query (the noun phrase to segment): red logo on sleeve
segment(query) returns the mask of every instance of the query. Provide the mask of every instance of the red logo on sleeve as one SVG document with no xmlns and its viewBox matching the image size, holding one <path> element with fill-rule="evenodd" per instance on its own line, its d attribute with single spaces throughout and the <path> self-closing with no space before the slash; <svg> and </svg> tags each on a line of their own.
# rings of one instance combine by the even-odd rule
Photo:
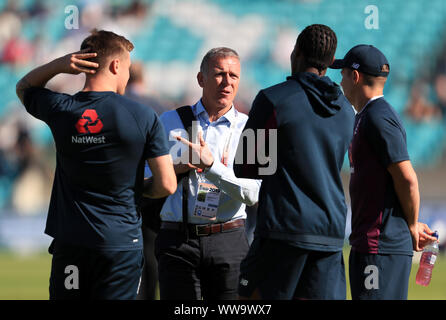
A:
<svg viewBox="0 0 446 320">
<path fill-rule="evenodd" d="M 96 110 L 92 109 L 86 109 L 82 115 L 82 116 L 77 122 L 75 126 L 78 132 L 81 133 L 98 133 L 102 130 L 103 126 L 102 122 L 98 117 Z"/>
</svg>

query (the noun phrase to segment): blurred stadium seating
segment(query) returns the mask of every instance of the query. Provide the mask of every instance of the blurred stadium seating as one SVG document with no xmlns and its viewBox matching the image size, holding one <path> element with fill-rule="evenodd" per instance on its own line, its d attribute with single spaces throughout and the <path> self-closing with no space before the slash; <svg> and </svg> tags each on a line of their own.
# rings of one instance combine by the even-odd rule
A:
<svg viewBox="0 0 446 320">
<path fill-rule="evenodd" d="M 50 130 L 44 125 L 25 114 L 15 95 L 15 85 L 18 79 L 33 67 L 68 52 L 77 50 L 81 40 L 92 27 L 107 29 L 123 34 L 135 43 L 133 59 L 143 61 L 148 75 L 147 92 L 164 101 L 167 109 L 195 101 L 200 93 L 195 81 L 195 76 L 202 56 L 209 48 L 217 46 L 230 46 L 238 51 L 242 60 L 242 76 L 238 100 L 239 104 L 247 106 L 246 111 L 258 90 L 284 80 L 289 73 L 289 56 L 298 32 L 309 24 L 318 23 L 328 24 L 337 34 L 338 40 L 337 57 L 343 57 L 350 47 L 360 43 L 374 44 L 385 53 L 391 63 L 391 73 L 385 91 L 385 96 L 402 116 L 407 132 L 409 152 L 416 168 L 436 167 L 443 158 L 446 136 L 444 121 L 436 120 L 425 122 L 414 121 L 405 113 L 413 83 L 421 77 L 427 78 L 435 73 L 435 64 L 445 45 L 446 15 L 446 2 L 442 0 L 431 0 L 427 2 L 415 0 L 378 1 L 379 17 L 379 30 L 369 30 L 363 25 L 367 15 L 364 10 L 369 3 L 361 0 L 276 0 L 239 0 L 235 1 L 219 0 L 158 0 L 126 1 L 122 0 L 100 1 L 76 0 L 23 0 L 14 2 L 13 14 L 21 18 L 19 28 L 8 32 L 0 22 L 0 129 L 9 121 L 11 114 L 26 122 L 37 150 L 51 150 L 52 142 Z M 12 205 L 8 202 L 12 194 L 16 176 L 8 173 L 7 164 L 1 162 L 3 143 L 0 145 L 0 209 Z M 3 61 L 6 39 L 15 37 L 23 41 L 32 53 L 27 61 Z M 79 29 L 70 30 L 65 27 L 65 21 L 69 14 L 64 11 L 70 4 L 79 8 Z M 80 82 L 73 82 L 66 77 L 50 83 L 51 87 L 70 93 L 81 89 Z M 341 79 L 339 71 L 330 69 L 327 75 L 339 83 Z M 0 0 L 0 12 L 8 11 L 11 1 Z M 6 147 L 3 152 L 9 153 Z"/>
<path fill-rule="evenodd" d="M 146 16 L 139 29 L 129 35 L 135 46 L 134 58 L 145 61 L 148 66 L 153 66 L 153 72 L 149 69 L 153 81 L 157 81 L 157 74 L 164 71 L 159 65 L 165 64 L 187 75 L 176 75 L 185 79 L 182 83 L 162 77 L 163 83 L 158 85 L 163 93 L 178 99 L 184 97 L 188 86 L 183 83 L 193 80 L 199 60 L 210 44 L 229 43 L 240 52 L 244 59 L 243 71 L 252 92 L 283 80 L 289 71 L 270 58 L 270 53 L 274 51 L 278 34 L 284 26 L 300 30 L 311 23 L 323 23 L 332 27 L 338 35 L 338 45 L 337 56 L 343 56 L 348 49 L 359 42 L 376 45 L 387 55 L 391 63 L 391 75 L 384 95 L 401 114 L 408 101 L 411 83 L 420 75 L 420 69 L 432 68 L 432 62 L 442 43 L 441 39 L 445 28 L 446 6 L 443 0 L 431 0 L 428 5 L 421 1 L 394 0 L 379 2 L 379 30 L 369 30 L 364 27 L 366 2 L 354 0 L 330 1 L 300 1 L 240 0 L 236 1 L 212 0 L 208 1 L 142 1 L 150 5 L 151 13 Z M 44 34 L 47 47 L 53 48 L 73 31 L 65 29 L 64 22 L 67 15 L 64 11 L 65 6 L 74 4 L 79 6 L 80 12 L 87 5 L 98 1 L 42 1 L 49 12 L 43 18 L 39 16 L 22 20 L 20 35 L 30 42 L 37 36 Z M 422 166 L 435 164 L 441 155 L 445 133 L 442 125 L 423 125 L 413 124 L 406 118 L 410 153 L 416 165 Z M 10 108 L 17 108 L 13 85 L 26 69 L 2 64 L 0 68 L 0 117 L 4 116 Z M 109 1 L 107 7 L 104 1 L 99 1 L 103 9 L 126 7 L 127 1 Z M 19 1 L 18 9 L 23 10 L 31 9 L 37 0 Z M 49 134 L 39 134 L 37 143 L 48 143 Z M 339 71 L 329 71 L 329 75 L 336 81 L 340 81 Z M 0 9 L 5 8 L 8 1 L 0 0 Z M 261 22 L 249 25 L 247 17 Z M 259 33 L 248 28 L 262 26 Z M 168 76 L 175 77 L 175 72 L 168 72 Z M 38 130 L 47 130 L 44 126 Z"/>
</svg>

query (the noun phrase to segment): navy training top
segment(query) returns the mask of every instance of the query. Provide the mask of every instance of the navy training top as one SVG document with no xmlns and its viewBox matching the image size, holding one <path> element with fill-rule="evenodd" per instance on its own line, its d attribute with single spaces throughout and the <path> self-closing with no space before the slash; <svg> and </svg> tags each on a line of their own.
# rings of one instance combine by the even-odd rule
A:
<svg viewBox="0 0 446 320">
<path fill-rule="evenodd" d="M 393 184 L 392 178 L 387 169 L 390 164 L 409 160 L 406 143 L 406 134 L 400 119 L 392 107 L 382 97 L 370 102 L 361 112 L 356 115 L 354 134 L 349 152 L 350 165 L 351 169 L 350 191 L 352 210 L 352 232 L 349 239 L 353 250 L 364 253 L 375 254 L 413 254 L 412 238 Z"/>
<path fill-rule="evenodd" d="M 257 137 L 257 141 L 245 143 L 243 133 L 237 153 L 237 158 L 245 160 L 233 166 L 237 177 L 262 179 L 256 228 L 255 232 L 257 236 L 281 240 L 304 249 L 333 252 L 342 250 L 344 241 L 347 209 L 340 173 L 353 133 L 354 113 L 352 106 L 343 95 L 339 87 L 327 77 L 320 77 L 312 73 L 302 72 L 287 78 L 287 81 L 260 91 L 253 103 L 244 132 L 255 131 L 251 136 Z M 258 158 L 261 153 L 269 156 L 272 161 L 278 161 L 275 173 L 259 176 L 260 170 L 271 164 L 261 165 L 263 160 Z M 277 131 L 277 149 L 270 143 L 272 129 Z M 263 144 L 259 139 L 265 135 L 265 150 L 259 150 Z M 251 153 L 256 154 L 254 163 L 248 162 Z M 258 129 L 267 129 L 266 134 L 262 134 Z"/>
<path fill-rule="evenodd" d="M 142 195 L 144 166 L 146 159 L 169 154 L 167 141 L 162 124 L 152 109 L 113 92 L 79 92 L 74 95 L 56 93 L 47 89 L 34 87 L 25 90 L 24 105 L 30 114 L 48 124 L 54 137 L 56 149 L 56 169 L 45 232 L 52 237 L 65 243 L 98 249 L 113 250 L 134 250 L 142 248 L 141 221 L 137 206 Z"/>
</svg>

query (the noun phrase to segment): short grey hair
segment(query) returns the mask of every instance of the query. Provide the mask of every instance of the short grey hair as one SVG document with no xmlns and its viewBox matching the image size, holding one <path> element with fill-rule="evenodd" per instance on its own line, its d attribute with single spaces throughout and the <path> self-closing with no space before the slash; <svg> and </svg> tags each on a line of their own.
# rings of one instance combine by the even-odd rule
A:
<svg viewBox="0 0 446 320">
<path fill-rule="evenodd" d="M 223 58 L 232 57 L 237 58 L 240 62 L 240 59 L 238 53 L 234 50 L 230 48 L 226 47 L 218 47 L 210 50 L 206 53 L 202 60 L 200 67 L 200 72 L 203 73 L 207 73 L 209 64 L 210 61 L 216 58 Z"/>
</svg>

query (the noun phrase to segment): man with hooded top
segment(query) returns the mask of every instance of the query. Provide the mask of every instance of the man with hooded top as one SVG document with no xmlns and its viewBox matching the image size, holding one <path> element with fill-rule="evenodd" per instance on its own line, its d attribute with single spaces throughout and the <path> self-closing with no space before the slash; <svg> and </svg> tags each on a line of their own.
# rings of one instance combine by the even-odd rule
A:
<svg viewBox="0 0 446 320">
<path fill-rule="evenodd" d="M 286 81 L 260 91 L 254 101 L 244 131 L 241 136 L 234 167 L 235 176 L 246 178 L 262 179 L 255 237 L 247 256 L 242 262 L 238 293 L 241 298 L 261 299 L 346 299 L 345 273 L 342 252 L 344 241 L 347 210 L 340 173 L 344 158 L 353 134 L 354 118 L 353 108 L 341 92 L 340 87 L 325 76 L 327 68 L 333 62 L 337 44 L 336 34 L 326 25 L 309 25 L 298 36 L 291 58 L 292 74 Z M 262 175 L 263 160 L 257 155 L 269 155 L 269 159 L 277 159 L 276 171 L 272 174 Z M 254 163 L 245 156 L 253 153 L 248 149 L 254 146 L 256 155 Z M 256 137 L 256 143 L 244 143 L 247 137 Z M 277 133 L 277 147 L 273 142 Z M 260 129 L 265 129 L 265 135 L 261 134 Z M 248 133 L 254 131 L 254 135 Z"/>
</svg>

